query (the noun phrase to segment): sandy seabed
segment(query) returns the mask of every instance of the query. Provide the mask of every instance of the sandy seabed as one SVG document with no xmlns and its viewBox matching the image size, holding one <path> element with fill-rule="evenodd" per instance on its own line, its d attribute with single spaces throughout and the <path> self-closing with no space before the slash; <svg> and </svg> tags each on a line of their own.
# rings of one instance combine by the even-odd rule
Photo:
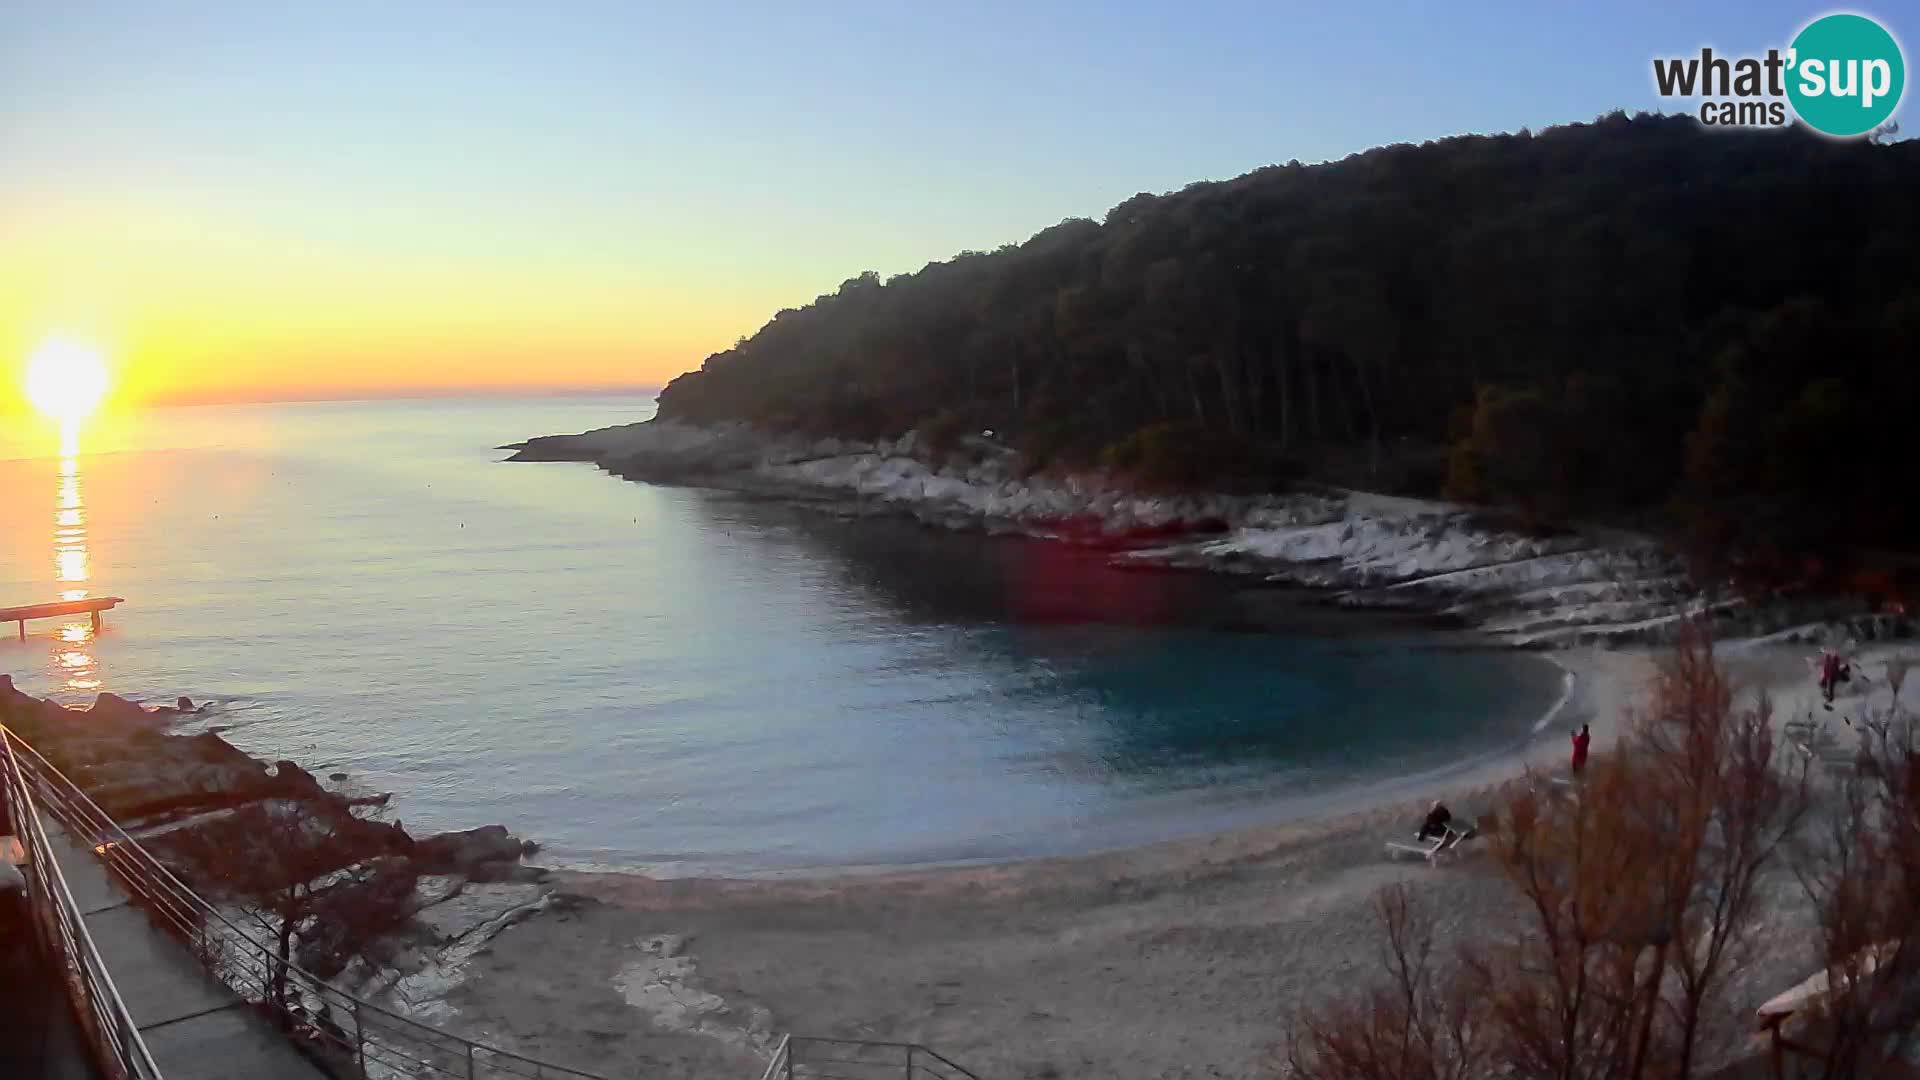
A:
<svg viewBox="0 0 1920 1080">
<path fill-rule="evenodd" d="M 1527 748 L 1418 790 L 1398 785 L 1363 809 L 1307 822 L 1244 829 L 1107 854 L 996 865 L 793 880 L 651 879 L 625 874 L 566 875 L 558 904 L 493 940 L 448 999 L 462 1028 L 532 1054 L 607 1075 L 758 1080 L 779 1033 L 912 1042 L 934 1047 L 986 1079 L 1096 1077 L 1123 1080 L 1266 1077 L 1292 1013 L 1304 1003 L 1367 984 L 1378 970 L 1374 892 L 1389 883 L 1408 882 L 1450 933 L 1465 934 L 1508 911 L 1513 898 L 1491 866 L 1470 856 L 1439 867 L 1385 858 L 1383 841 L 1409 831 L 1430 798 L 1444 797 L 1457 814 L 1471 818 L 1491 807 L 1496 788 L 1528 770 L 1564 770 L 1568 728 L 1591 722 L 1596 753 L 1610 746 L 1644 697 L 1657 655 L 1646 651 L 1574 650 L 1553 657 L 1575 675 L 1569 696 L 1547 729 Z M 1777 723 L 1815 707 L 1806 646 L 1736 645 L 1722 647 L 1721 658 L 1741 687 L 1773 696 Z M 1810 942 L 1780 951 L 1735 994 L 1758 1003 L 1809 973 Z M 1887 702 L 1883 677 L 1839 702 L 1841 713 Z M 1894 650 L 1880 648 L 1861 657 L 1875 674 Z"/>
</svg>

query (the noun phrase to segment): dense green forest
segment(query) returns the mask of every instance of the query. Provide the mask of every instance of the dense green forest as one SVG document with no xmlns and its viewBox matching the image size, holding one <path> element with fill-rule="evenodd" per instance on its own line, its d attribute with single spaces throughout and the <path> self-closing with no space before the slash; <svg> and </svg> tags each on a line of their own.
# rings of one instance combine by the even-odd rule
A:
<svg viewBox="0 0 1920 1080">
<path fill-rule="evenodd" d="M 1107 464 L 1147 485 L 1278 484 L 1305 477 L 1512 506 L 1541 521 L 1621 521 L 1655 526 L 1749 560 L 1790 561 L 1811 554 L 1920 549 L 1907 467 L 1920 355 L 1920 144 L 1830 141 L 1798 130 L 1709 131 L 1691 118 L 1617 114 L 1583 125 L 1380 148 L 1320 166 L 1291 163 L 1121 203 L 1099 220 L 1072 219 L 994 252 L 970 252 L 888 280 L 864 273 L 803 308 L 782 311 L 754 335 L 672 382 L 660 396 L 662 416 L 863 437 L 994 429 L 1036 466 Z"/>
</svg>

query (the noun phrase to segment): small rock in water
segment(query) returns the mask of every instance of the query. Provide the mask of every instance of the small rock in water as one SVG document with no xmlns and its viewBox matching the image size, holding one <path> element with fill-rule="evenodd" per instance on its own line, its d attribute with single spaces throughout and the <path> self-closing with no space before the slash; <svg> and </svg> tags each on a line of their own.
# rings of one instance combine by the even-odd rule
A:
<svg viewBox="0 0 1920 1080">
<path fill-rule="evenodd" d="M 516 862 L 524 852 L 522 842 L 508 833 L 504 826 L 490 825 L 462 831 L 442 833 L 417 842 L 415 854 L 423 865 L 436 869 L 471 869 L 482 863 L 493 861 Z"/>
<path fill-rule="evenodd" d="M 91 718 L 117 724 L 157 725 L 164 722 L 159 720 L 156 713 L 150 712 L 134 702 L 110 692 L 99 693 L 94 703 L 86 711 Z"/>
<path fill-rule="evenodd" d="M 346 781 L 349 777 L 347 773 L 341 772 L 334 772 L 329 774 L 329 780 L 336 782 L 341 782 Z"/>
</svg>

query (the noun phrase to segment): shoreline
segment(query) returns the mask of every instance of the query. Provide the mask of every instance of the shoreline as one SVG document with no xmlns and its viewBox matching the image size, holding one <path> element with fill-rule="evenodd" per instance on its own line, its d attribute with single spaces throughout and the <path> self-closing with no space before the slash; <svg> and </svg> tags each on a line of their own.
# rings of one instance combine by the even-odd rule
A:
<svg viewBox="0 0 1920 1080">
<path fill-rule="evenodd" d="M 1107 851 L 960 866 L 887 867 L 859 874 L 654 878 L 634 873 L 557 872 L 543 884 L 491 885 L 481 875 L 421 914 L 435 941 L 395 954 L 403 967 L 348 971 L 360 989 L 407 1013 L 498 1046 L 591 1071 L 726 1078 L 757 1074 L 780 1033 L 923 1042 L 986 1075 L 1157 1080 L 1169 1076 L 1259 1076 L 1289 1010 L 1372 972 L 1373 894 L 1385 884 L 1406 884 L 1443 914 L 1443 932 L 1468 934 L 1511 898 L 1491 866 L 1473 856 L 1441 867 L 1384 858 L 1382 840 L 1402 836 L 1436 796 L 1466 819 L 1478 818 L 1526 770 L 1557 771 L 1567 758 L 1560 730 L 1588 721 L 1604 754 L 1643 693 L 1656 653 L 1583 647 L 1541 655 L 1564 673 L 1562 691 L 1514 748 L 1461 766 L 1361 787 L 1299 819 L 1241 826 Z M 1720 656 L 1751 687 L 1780 694 L 1779 724 L 1810 705 L 1806 650 L 1757 640 L 1722 643 Z M 1785 954 L 1754 981 L 1769 994 L 1802 975 L 1801 958 Z M 156 716 L 124 703 L 122 723 L 145 726 Z M 217 748 L 211 736 L 180 736 L 163 742 Z M 1863 690 L 1876 687 L 1871 656 Z M 1852 691 L 1840 711 L 1858 707 Z"/>
<path fill-rule="evenodd" d="M 1171 873 L 1205 849 L 1204 863 L 1236 858 L 1284 836 L 1315 844 L 1349 820 L 1363 819 L 1435 785 L 1455 786 L 1477 776 L 1506 771 L 1540 747 L 1534 735 L 1571 707 L 1583 683 L 1564 658 L 1541 656 L 1563 673 L 1560 689 L 1536 720 L 1516 715 L 1526 734 L 1511 746 L 1417 773 L 1360 783 L 1312 797 L 1311 806 L 1278 822 L 1208 826 L 1171 838 L 1074 853 L 960 863 L 835 867 L 829 872 L 789 870 L 741 878 L 708 877 L 654 878 L 642 872 L 543 871 L 519 864 L 520 844 L 495 825 L 510 854 L 489 845 L 492 871 L 458 870 L 443 885 L 422 877 L 410 927 L 383 930 L 377 967 L 350 961 L 340 984 L 406 1014 L 502 1047 L 593 1070 L 602 1067 L 579 1038 L 596 1043 L 633 1027 L 637 1009 L 642 1027 L 685 1043 L 666 1060 L 691 1075 L 736 1076 L 756 1068 L 790 1014 L 758 1003 L 751 985 L 710 991 L 702 965 L 707 955 L 691 935 L 670 930 L 621 945 L 621 966 L 589 994 L 616 993 L 620 1023 L 580 1025 L 581 1010 L 569 1003 L 545 1019 L 529 1019 L 525 1012 L 568 1000 L 568 991 L 523 995 L 498 959 L 517 941 L 602 918 L 606 907 L 625 908 L 654 890 L 721 911 L 843 903 L 864 896 L 889 907 L 910 897 L 990 899 L 1012 893 L 1048 894 L 1093 875 L 1132 880 L 1144 872 Z M 152 755 L 154 737 L 172 752 L 142 763 L 141 803 L 166 802 L 174 786 L 193 804 L 290 799 L 315 805 L 346 806 L 292 761 L 276 762 L 270 771 L 213 733 L 166 733 L 193 710 L 150 710 L 107 694 L 88 710 L 69 709 L 13 692 L 12 707 L 70 722 L 76 716 L 94 718 L 56 739 L 65 750 L 97 761 L 123 735 Z M 250 778 L 229 796 L 197 792 L 193 769 L 171 765 L 189 753 L 209 755 Z M 127 823 L 146 844 L 189 819 L 170 811 Z M 392 826 L 369 822 L 395 857 L 419 846 Z M 483 1001 L 505 994 L 507 1018 L 489 1021 Z M 468 834 L 449 834 L 423 843 L 464 842 Z M 689 1022 L 689 1001 L 707 1005 Z M 41 729 L 44 738 L 69 728 L 57 725 Z"/>
<path fill-rule="evenodd" d="M 1224 829 L 1110 851 L 949 867 L 888 867 L 858 874 L 652 878 L 640 874 L 557 871 L 545 885 L 508 887 L 530 906 L 487 907 L 500 887 L 469 882 L 464 892 L 481 910 L 422 916 L 440 927 L 443 955 L 362 984 L 410 1014 L 505 1048 L 603 1073 L 657 1072 L 718 1080 L 756 1073 L 781 1033 L 923 1042 L 988 1076 L 1111 1076 L 1119 1080 L 1260 1075 L 1290 1009 L 1372 973 L 1373 894 L 1385 884 L 1405 884 L 1442 914 L 1443 933 L 1469 933 L 1511 898 L 1491 866 L 1473 855 L 1442 867 L 1386 859 L 1380 844 L 1409 830 L 1431 798 L 1444 798 L 1461 818 L 1479 818 L 1527 770 L 1559 771 L 1567 758 L 1560 730 L 1588 721 L 1604 754 L 1643 695 L 1656 652 L 1581 648 L 1542 656 L 1566 673 L 1562 691 L 1520 745 L 1462 767 L 1362 787 L 1310 817 Z M 1777 694 L 1776 725 L 1813 707 L 1805 650 L 1759 640 L 1722 643 L 1719 656 L 1748 690 Z M 1896 651 L 1878 646 L 1863 655 L 1863 680 L 1836 704 L 1842 716 L 1885 694 L 1884 661 Z M 1801 975 L 1802 958 L 1785 954 L 1755 976 L 1754 992 L 1770 994 Z"/>
<path fill-rule="evenodd" d="M 1197 1061 L 1251 1073 L 1263 1052 L 1256 1037 L 1304 995 L 1353 975 L 1370 942 L 1366 899 L 1383 883 L 1415 883 L 1457 912 L 1482 912 L 1498 900 L 1481 865 L 1436 868 L 1383 861 L 1380 839 L 1405 833 L 1429 798 L 1445 797 L 1462 818 L 1478 817 L 1498 789 L 1529 769 L 1552 770 L 1565 764 L 1564 728 L 1590 721 L 1604 753 L 1643 687 L 1652 654 L 1641 648 L 1613 651 L 1577 644 L 1598 622 L 1576 622 L 1540 656 L 1563 672 L 1559 693 L 1510 748 L 1326 794 L 1300 815 L 1074 854 L 952 863 L 777 871 L 774 876 L 656 878 L 640 872 L 558 872 L 549 880 L 498 881 L 496 874 L 539 876 L 503 828 L 481 871 L 415 912 L 433 935 L 346 975 L 418 1016 L 447 1019 L 464 1033 L 557 1062 L 694 1076 L 752 1075 L 777 1031 L 928 1042 L 988 1075 L 1166 1077 Z M 1225 503 L 1178 496 L 1156 502 L 1087 489 L 1071 496 L 1113 510 L 1086 527 L 1101 536 L 1116 522 L 1154 531 L 1155 549 L 1119 545 L 1113 558 L 1141 568 L 1258 574 L 1280 585 L 1315 588 L 1340 607 L 1457 613 L 1468 629 L 1445 633 L 1486 648 L 1488 618 L 1534 619 L 1526 603 L 1543 602 L 1551 620 L 1621 617 L 1597 592 L 1646 586 L 1645 579 L 1564 578 L 1618 565 L 1575 542 L 1487 531 L 1460 508 L 1353 492 Z M 1030 507 L 1064 495 L 1070 480 L 1015 490 L 1004 477 L 969 480 L 899 453 L 840 446 L 833 457 L 772 466 L 856 481 L 830 490 L 842 505 L 909 514 L 940 528 L 1009 528 L 1066 542 L 1087 542 L 1070 517 L 984 517 L 952 510 L 985 492 Z M 212 734 L 161 739 L 184 758 L 190 745 L 243 780 L 255 802 L 293 797 L 324 805 L 336 799 L 293 762 L 254 762 Z M 1731 644 L 1781 683 L 1807 678 L 1768 643 Z M 892 495 L 901 476 L 929 486 L 958 481 L 960 494 L 916 501 Z M 151 715 L 135 709 L 117 722 L 145 738 Z M 1513 646 L 1532 642 L 1510 621 L 1492 639 Z M 165 760 L 138 761 L 145 774 L 188 773 Z M 1193 514 L 1226 506 L 1222 528 Z M 382 840 L 411 858 L 412 838 Z M 1204 1053 L 1177 1046 L 1189 1034 Z"/>
<path fill-rule="evenodd" d="M 1154 848 L 1177 848 L 1229 838 L 1237 834 L 1318 827 L 1357 817 L 1370 817 L 1385 809 L 1416 805 L 1435 796 L 1480 790 L 1522 777 L 1530 769 L 1550 771 L 1555 752 L 1547 750 L 1545 734 L 1575 705 L 1586 679 L 1594 676 L 1584 650 L 1572 661 L 1553 655 L 1541 656 L 1563 672 L 1562 690 L 1516 742 L 1434 767 L 1342 785 L 1300 800 L 1318 805 L 1275 819 L 1205 827 L 1177 835 L 1065 853 L 981 857 L 976 859 L 838 864 L 766 870 L 741 869 L 681 874 L 658 874 L 649 869 L 551 867 L 554 880 L 561 884 L 636 879 L 658 882 L 797 883 L 822 887 L 841 880 L 928 877 L 971 872 L 1006 870 L 1030 865 L 1126 858 Z M 1651 668 L 1654 649 L 1623 649 L 1612 655 L 1631 658 L 1629 666 Z M 1616 737 L 1623 732 L 1615 722 L 1594 723 L 1594 735 Z M 1259 800 L 1268 807 L 1285 804 L 1287 800 Z"/>
<path fill-rule="evenodd" d="M 514 451 L 508 462 L 585 462 L 624 480 L 765 495 L 848 515 L 891 513 L 953 531 L 1009 532 L 1108 550 L 1113 566 L 1143 570 L 1190 570 L 1260 576 L 1269 582 L 1318 590 L 1330 606 L 1435 615 L 1490 645 L 1546 650 L 1592 645 L 1665 645 L 1683 617 L 1709 618 L 1720 638 L 1806 638 L 1830 624 L 1845 623 L 1852 636 L 1873 640 L 1914 632 L 1913 619 L 1874 613 L 1861 597 L 1796 598 L 1755 605 L 1738 599 L 1710 599 L 1677 556 L 1651 537 L 1610 529 L 1530 531 L 1486 508 L 1341 488 L 1248 496 L 1201 490 L 1146 494 L 1103 472 L 1030 471 L 1012 449 L 972 436 L 950 449 L 933 449 L 913 431 L 894 439 L 863 441 L 766 432 L 738 422 L 703 426 L 658 418 L 570 435 L 546 435 L 497 448 Z"/>
<path fill-rule="evenodd" d="M 776 1032 L 923 1042 L 984 1075 L 1162 1077 L 1199 1063 L 1247 1076 L 1273 1037 L 1286 1004 L 1352 973 L 1371 949 L 1371 893 L 1389 881 L 1439 887 L 1457 913 L 1485 909 L 1493 880 L 1474 862 L 1441 868 L 1384 859 L 1380 844 L 1410 827 L 1435 797 L 1468 819 L 1487 813 L 1497 792 L 1527 771 L 1563 768 L 1567 752 L 1561 737 L 1530 737 L 1510 750 L 1458 768 L 1358 790 L 1314 816 L 1235 827 L 1108 851 L 957 866 L 896 866 L 855 874 L 656 878 L 627 872 L 556 872 L 564 914 L 536 916 L 497 937 L 447 1000 L 463 1021 L 548 1055 L 610 1054 L 625 1066 L 717 1079 L 762 1067 Z M 1652 668 L 1653 652 L 1581 649 L 1554 657 L 1571 681 L 1536 726 L 1552 732 L 1582 719 L 1593 725 L 1597 752 L 1611 746 Z M 583 1035 L 570 1017 L 604 1014 L 642 1027 L 619 1040 Z M 1181 1033 L 1209 1029 L 1207 1058 L 1196 1064 L 1181 1047 Z M 1247 943 L 1269 939 L 1281 951 L 1271 958 Z"/>
<path fill-rule="evenodd" d="M 1387 858 L 1381 844 L 1411 828 L 1431 798 L 1443 798 L 1460 817 L 1477 818 L 1529 771 L 1563 771 L 1568 749 L 1558 731 L 1580 722 L 1592 723 L 1595 754 L 1610 751 L 1655 670 L 1657 651 L 1581 649 L 1557 654 L 1576 681 L 1547 723 L 1550 736 L 1458 775 L 1386 793 L 1316 819 L 1246 827 L 1110 852 L 974 866 L 774 880 L 727 878 L 652 879 L 632 874 L 560 873 L 564 913 L 533 918 L 497 938 L 448 1001 L 465 1024 L 514 1038 L 550 1057 L 720 1080 L 762 1068 L 777 1032 L 924 1043 L 985 1076 L 1110 1077 L 1122 1080 L 1263 1075 L 1294 1007 L 1372 980 L 1378 939 L 1371 898 L 1383 885 L 1404 884 L 1438 916 L 1442 935 L 1477 934 L 1514 899 L 1495 868 L 1474 852 L 1443 866 Z M 1776 727 L 1815 704 L 1804 648 L 1747 641 L 1723 643 L 1716 652 L 1748 704 L 1761 692 L 1774 698 Z M 1837 701 L 1835 717 L 1886 703 L 1885 661 L 1896 655 L 1920 659 L 1920 648 L 1865 649 L 1862 682 Z M 1756 967 L 1737 993 L 1755 1004 L 1804 976 L 1806 958 L 1784 948 Z"/>
<path fill-rule="evenodd" d="M 1520 771 L 1549 757 L 1540 747 L 1544 737 L 1575 702 L 1582 684 L 1580 659 L 1601 650 L 1581 649 L 1569 653 L 1526 651 L 1515 659 L 1551 665 L 1559 674 L 1558 689 L 1539 711 L 1516 712 L 1513 736 L 1455 758 L 1405 771 L 1341 780 L 1304 794 L 1285 794 L 1252 777 L 1232 785 L 1181 790 L 1189 802 L 1144 813 L 1132 822 L 1135 828 L 1155 835 L 1101 842 L 1073 850 L 1001 853 L 959 858 L 901 859 L 761 867 L 748 864 L 676 862 L 579 866 L 556 860 L 548 866 L 558 882 L 572 878 L 635 877 L 664 881 L 709 880 L 764 882 L 882 877 L 893 874 L 930 873 L 1099 857 L 1252 829 L 1266 829 L 1325 820 L 1371 806 L 1421 797 L 1419 793 L 1451 789 L 1458 781 L 1502 770 Z M 1203 813 L 1199 799 L 1218 798 L 1222 805 Z M 1498 654 L 1507 650 L 1485 645 L 1467 647 Z"/>
</svg>

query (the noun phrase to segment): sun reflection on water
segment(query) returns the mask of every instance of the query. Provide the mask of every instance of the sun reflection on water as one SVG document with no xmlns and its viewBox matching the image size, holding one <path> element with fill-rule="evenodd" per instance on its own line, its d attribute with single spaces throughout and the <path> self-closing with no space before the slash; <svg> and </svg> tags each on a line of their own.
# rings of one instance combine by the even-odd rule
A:
<svg viewBox="0 0 1920 1080">
<path fill-rule="evenodd" d="M 53 548 L 54 577 L 62 601 L 86 600 L 91 594 L 92 571 L 86 514 L 82 493 L 78 451 L 79 424 L 71 421 L 62 425 L 54 515 Z M 102 685 L 98 664 L 92 646 L 95 636 L 91 618 L 83 616 L 61 625 L 55 633 L 52 660 L 53 672 L 65 690 L 77 692 L 97 691 Z"/>
</svg>

